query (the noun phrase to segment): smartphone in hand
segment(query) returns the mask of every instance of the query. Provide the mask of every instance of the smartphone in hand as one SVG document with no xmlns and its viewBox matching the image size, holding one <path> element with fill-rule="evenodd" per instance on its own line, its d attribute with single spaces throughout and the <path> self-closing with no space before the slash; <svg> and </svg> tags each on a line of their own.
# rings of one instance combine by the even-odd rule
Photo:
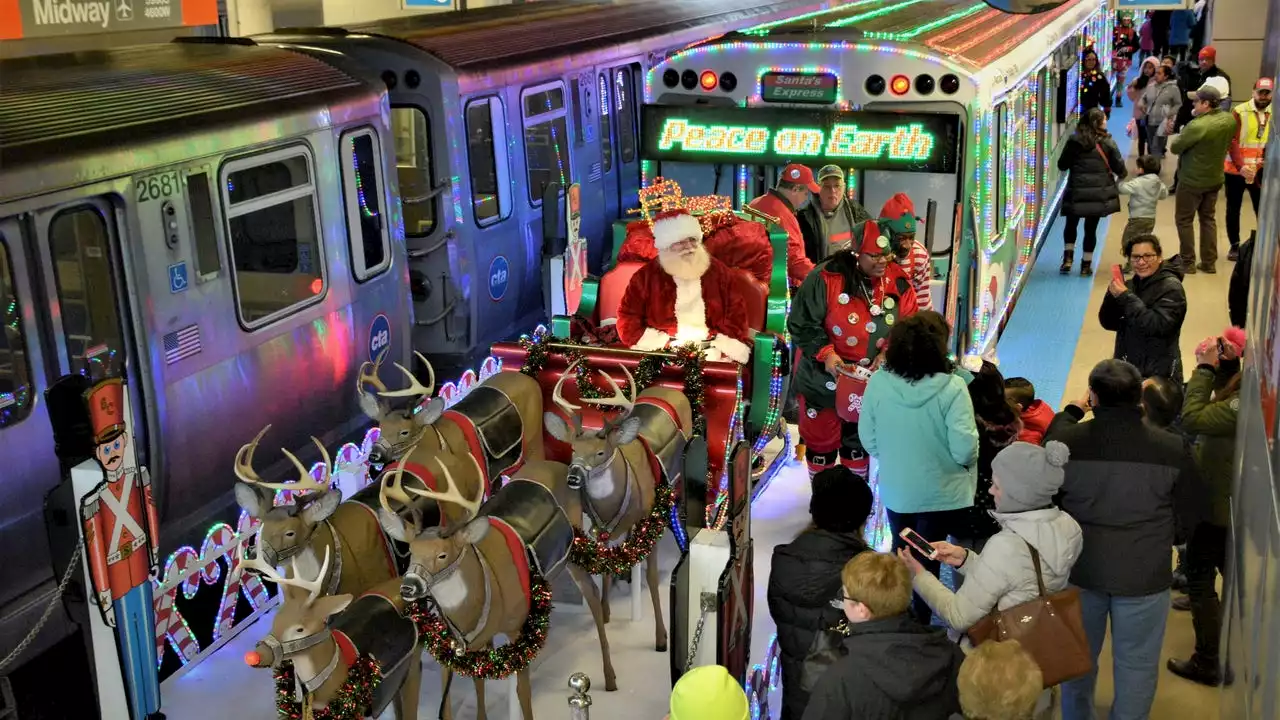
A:
<svg viewBox="0 0 1280 720">
<path fill-rule="evenodd" d="M 1125 280 L 1121 265 L 1117 264 L 1113 264 L 1112 269 L 1112 277 L 1113 281 L 1124 286 Z"/>
<path fill-rule="evenodd" d="M 910 528 L 906 528 L 900 533 L 900 537 L 910 546 L 924 557 L 931 560 L 935 560 L 937 556 L 937 551 L 925 538 Z"/>
</svg>

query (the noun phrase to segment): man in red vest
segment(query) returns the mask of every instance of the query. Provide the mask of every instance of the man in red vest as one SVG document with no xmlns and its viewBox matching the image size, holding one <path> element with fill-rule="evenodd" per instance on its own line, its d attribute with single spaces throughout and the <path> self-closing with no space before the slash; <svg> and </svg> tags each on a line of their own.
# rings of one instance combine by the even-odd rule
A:
<svg viewBox="0 0 1280 720">
<path fill-rule="evenodd" d="M 774 188 L 749 203 L 750 207 L 778 220 L 788 236 L 788 278 L 792 288 L 798 287 L 813 269 L 815 264 L 806 256 L 802 234 L 795 211 L 810 199 L 811 194 L 819 193 L 821 189 L 815 180 L 812 169 L 800 164 L 790 164 L 783 168 Z"/>
</svg>

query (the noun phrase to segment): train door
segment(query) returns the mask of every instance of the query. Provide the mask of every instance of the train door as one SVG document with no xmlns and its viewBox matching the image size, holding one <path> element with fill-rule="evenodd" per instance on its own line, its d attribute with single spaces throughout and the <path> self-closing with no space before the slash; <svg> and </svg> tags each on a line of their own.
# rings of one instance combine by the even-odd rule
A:
<svg viewBox="0 0 1280 720">
<path fill-rule="evenodd" d="M 563 189 L 580 178 L 574 177 L 568 88 L 562 79 L 523 88 L 520 92 L 520 116 L 524 145 L 525 199 L 531 208 L 520 236 L 506 240 L 505 252 L 510 253 L 510 278 L 501 283 L 502 293 L 493 291 L 499 276 L 492 272 L 489 277 L 490 297 L 499 304 L 501 316 L 492 318 L 493 326 L 506 327 L 507 336 L 527 329 L 546 317 L 543 299 L 542 264 L 542 218 L 544 195 L 550 185 L 557 184 Z M 483 259 L 487 250 L 478 247 L 478 253 Z M 555 201 L 563 202 L 562 192 Z"/>
<path fill-rule="evenodd" d="M 575 176 L 579 184 L 579 207 L 588 210 L 580 214 L 579 235 L 586 240 L 588 269 L 598 274 L 600 266 L 607 258 L 612 221 L 616 216 L 616 190 L 605 183 L 605 160 L 601 151 L 603 144 L 608 144 L 608 118 L 601 115 L 601 103 L 598 99 L 598 85 L 595 72 L 589 69 L 569 77 L 572 114 L 573 160 L 575 164 Z"/>
<path fill-rule="evenodd" d="M 616 114 L 613 103 L 615 97 L 610 69 L 602 68 L 595 75 L 596 102 L 600 158 L 600 181 L 603 215 L 605 219 L 604 236 L 599 259 L 588 254 L 588 271 L 595 274 L 601 274 L 604 266 L 612 257 L 613 250 L 612 219 L 621 217 L 622 169 L 618 156 L 618 144 L 617 129 L 613 121 Z"/>
<path fill-rule="evenodd" d="M 40 342 L 40 323 L 36 321 L 36 285 L 31 279 L 38 266 L 29 251 L 37 243 L 24 241 L 24 225 L 16 218 L 0 218 L 0 452 L 4 465 L 4 482 L 0 482 L 0 564 L 7 582 L 0 588 L 0 608 L 13 609 L 12 603 L 48 576 L 49 554 L 45 547 L 45 522 L 41 512 L 42 496 L 60 480 L 46 404 L 39 397 L 50 381 L 45 361 L 49 356 Z M 5 635 L 17 630 L 7 627 Z"/>
<path fill-rule="evenodd" d="M 640 81 L 640 67 L 638 63 L 627 64 L 610 70 L 612 80 L 613 122 L 616 129 L 616 148 L 619 171 L 619 207 L 622 212 L 639 207 L 638 193 L 640 186 L 641 166 L 639 142 L 638 118 L 640 99 L 635 93 Z"/>
</svg>

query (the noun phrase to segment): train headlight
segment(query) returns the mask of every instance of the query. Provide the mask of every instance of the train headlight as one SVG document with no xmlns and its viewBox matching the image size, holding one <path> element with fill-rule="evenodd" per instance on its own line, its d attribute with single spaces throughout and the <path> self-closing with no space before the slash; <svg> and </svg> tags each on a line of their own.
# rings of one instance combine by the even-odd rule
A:
<svg viewBox="0 0 1280 720">
<path fill-rule="evenodd" d="M 906 94 L 911 88 L 912 82 L 906 75 L 895 75 L 890 82 L 890 90 L 895 95 L 901 96 Z"/>
<path fill-rule="evenodd" d="M 680 82 L 680 73 L 676 70 L 668 67 L 663 74 L 663 82 L 666 87 L 670 88 L 674 88 L 678 86 Z"/>
<path fill-rule="evenodd" d="M 692 70 L 684 70 L 681 75 L 681 84 L 684 89 L 689 90 L 695 89 L 698 85 L 698 74 Z"/>
<path fill-rule="evenodd" d="M 735 90 L 738 83 L 736 76 L 731 72 L 725 72 L 720 77 L 720 86 L 723 91 L 728 92 L 732 92 Z"/>
<path fill-rule="evenodd" d="M 933 77 L 928 74 L 920 74 L 915 79 L 915 88 L 917 93 L 921 95 L 929 95 L 934 91 L 936 83 Z"/>
<path fill-rule="evenodd" d="M 886 88 L 886 81 L 881 75 L 871 75 L 866 80 L 864 84 L 865 91 L 870 95 L 877 96 L 882 95 Z"/>
<path fill-rule="evenodd" d="M 943 92 L 949 95 L 954 94 L 960 89 L 960 80 L 958 76 L 954 74 L 945 74 L 940 81 L 940 86 Z"/>
</svg>

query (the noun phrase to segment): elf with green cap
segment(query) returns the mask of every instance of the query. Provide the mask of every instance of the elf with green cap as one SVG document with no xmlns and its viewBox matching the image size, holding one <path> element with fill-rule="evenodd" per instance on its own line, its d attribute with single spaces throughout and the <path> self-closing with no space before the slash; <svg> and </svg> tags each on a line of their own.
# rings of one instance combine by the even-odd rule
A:
<svg viewBox="0 0 1280 720">
<path fill-rule="evenodd" d="M 882 208 L 877 224 L 890 239 L 896 262 L 908 275 L 916 292 L 917 305 L 920 310 L 933 310 L 930 284 L 933 272 L 930 251 L 916 239 L 917 222 L 921 219 L 916 216 L 913 203 L 905 193 L 897 193 L 888 200 Z"/>
</svg>

